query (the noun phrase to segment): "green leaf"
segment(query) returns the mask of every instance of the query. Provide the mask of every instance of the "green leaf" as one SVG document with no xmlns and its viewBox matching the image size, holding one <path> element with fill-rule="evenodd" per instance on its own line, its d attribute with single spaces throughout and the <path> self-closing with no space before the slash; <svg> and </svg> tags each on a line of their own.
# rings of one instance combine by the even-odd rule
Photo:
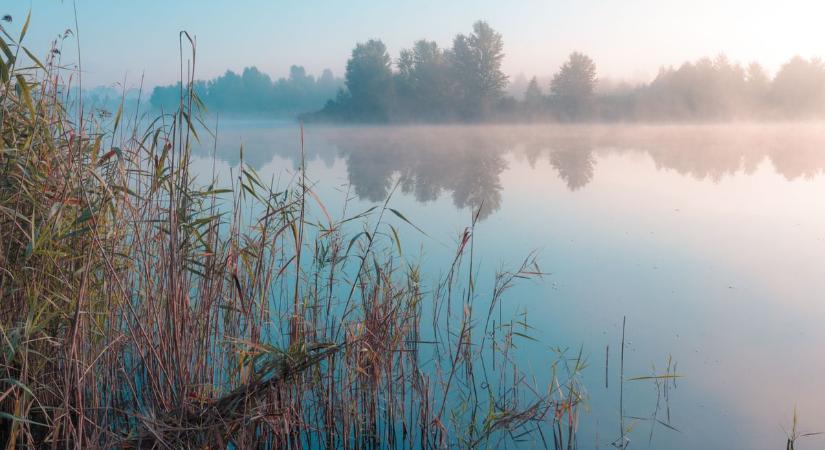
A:
<svg viewBox="0 0 825 450">
<path fill-rule="evenodd" d="M 378 207 L 376 206 L 372 206 L 363 212 L 351 217 L 345 219 L 340 222 L 340 224 L 359 219 L 368 215 Z"/>
<path fill-rule="evenodd" d="M 411 226 L 424 235 L 428 237 L 429 237 L 424 231 L 410 221 L 402 214 L 398 211 L 392 208 L 388 208 L 390 211 L 402 220 Z"/>
<path fill-rule="evenodd" d="M 397 249 L 399 253 L 399 255 L 403 256 L 403 253 L 401 245 L 399 236 L 395 227 L 391 224 L 389 224 L 390 229 L 391 229 L 394 241 L 396 244 Z"/>
<path fill-rule="evenodd" d="M 9 420 L 23 423 L 31 425 L 35 425 L 45 427 L 49 425 L 42 423 L 33 421 L 4 412 L 0 411 L 0 418 L 4 418 Z"/>
<path fill-rule="evenodd" d="M 123 101 L 121 101 L 119 105 L 118 110 L 115 116 L 112 131 L 112 135 L 115 135 L 119 126 L 123 111 Z"/>
<path fill-rule="evenodd" d="M 19 41 L 20 42 L 22 43 L 26 34 L 30 21 L 31 13 L 31 9 L 29 9 L 28 13 L 23 26 L 20 34 Z"/>
<path fill-rule="evenodd" d="M 526 334 L 519 332 L 513 331 L 512 334 L 516 336 L 523 337 L 521 338 L 527 339 L 531 341 L 538 342 L 538 340 Z"/>
<path fill-rule="evenodd" d="M 625 379 L 628 381 L 637 381 L 646 380 L 665 379 L 669 379 L 682 378 L 682 375 L 672 374 L 665 375 L 645 376 L 634 377 Z"/>
<path fill-rule="evenodd" d="M 18 380 L 10 378 L 2 378 L 4 379 L 0 379 L 0 382 L 2 382 L 14 385 L 18 387 L 24 391 L 28 394 L 33 397 L 35 397 L 33 392 L 23 383 Z"/>
<path fill-rule="evenodd" d="M 35 115 L 35 110 L 31 98 L 29 89 L 28 84 L 23 76 L 17 73 L 16 78 L 18 82 L 18 86 L 20 87 L 23 98 L 26 105 L 29 111 L 33 120 Z"/>
<path fill-rule="evenodd" d="M 346 251 L 344 255 L 348 255 L 351 249 L 355 243 L 362 235 L 366 235 L 369 240 L 369 233 L 365 231 L 362 231 L 354 236 L 350 241 Z"/>
<path fill-rule="evenodd" d="M 4 39 L 0 39 L 0 51 L 1 51 L 6 55 L 8 64 L 13 64 L 14 62 L 14 55 L 6 43 Z"/>
<path fill-rule="evenodd" d="M 40 62 L 38 58 L 31 53 L 26 47 L 21 47 L 22 49 L 26 54 L 35 64 L 38 68 L 42 70 L 46 70 L 45 66 Z"/>
</svg>

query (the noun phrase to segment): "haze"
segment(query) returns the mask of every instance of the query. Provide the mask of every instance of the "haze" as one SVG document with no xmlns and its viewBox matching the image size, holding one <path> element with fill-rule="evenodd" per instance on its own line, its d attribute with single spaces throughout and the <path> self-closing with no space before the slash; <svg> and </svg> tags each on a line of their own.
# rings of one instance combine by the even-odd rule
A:
<svg viewBox="0 0 825 450">
<path fill-rule="evenodd" d="M 319 74 L 327 67 L 340 77 L 354 44 L 373 38 L 381 38 L 393 56 L 419 38 L 429 38 L 446 47 L 454 35 L 467 29 L 475 20 L 485 20 L 505 37 L 503 69 L 513 80 L 520 74 L 543 77 L 554 73 L 573 49 L 589 54 L 598 64 L 600 77 L 649 82 L 661 67 L 722 53 L 742 64 L 757 60 L 771 73 L 795 54 L 808 58 L 825 54 L 825 27 L 821 27 L 825 4 L 811 0 L 771 1 L 733 0 L 721 2 L 708 0 L 690 1 L 538 1 L 504 2 L 488 0 L 476 1 L 321 2 L 317 1 L 287 2 L 246 1 L 233 7 L 213 1 L 185 1 L 97 2 L 79 0 L 75 3 L 52 1 L 17 2 L 4 8 L 15 20 L 8 28 L 16 35 L 29 8 L 32 12 L 32 25 L 26 38 L 30 49 L 41 54 L 47 51 L 58 30 L 75 28 L 73 8 L 77 9 L 85 85 L 107 85 L 127 79 L 135 82 L 144 73 L 146 86 L 169 84 L 178 79 L 177 31 L 187 30 L 198 37 L 198 77 L 212 78 L 230 69 L 237 71 L 253 65 L 274 77 L 287 76 L 291 64 L 303 65 L 309 73 Z M 64 62 L 76 61 L 77 48 L 67 39 L 64 49 Z"/>
<path fill-rule="evenodd" d="M 0 437 L 0 449 L 223 448 L 368 448 L 737 449 L 760 450 L 825 448 L 825 300 L 825 0 L 371 0 L 202 0 L 9 0 L 0 7 Z"/>
</svg>

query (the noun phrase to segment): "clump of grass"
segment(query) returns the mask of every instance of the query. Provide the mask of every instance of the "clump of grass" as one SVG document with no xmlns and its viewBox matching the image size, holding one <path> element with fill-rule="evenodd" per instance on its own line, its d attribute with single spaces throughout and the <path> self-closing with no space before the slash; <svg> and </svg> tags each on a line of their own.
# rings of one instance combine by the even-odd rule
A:
<svg viewBox="0 0 825 450">
<path fill-rule="evenodd" d="M 542 275 L 532 256 L 516 271 L 500 273 L 489 296 L 477 292 L 473 248 L 477 216 L 461 235 L 449 273 L 428 290 L 417 266 L 403 257 L 397 231 L 387 217 L 410 221 L 387 204 L 353 216 L 332 219 L 317 199 L 304 166 L 288 186 L 279 189 L 242 162 L 225 189 L 217 179 L 199 180 L 189 170 L 192 143 L 209 135 L 199 118 L 200 104 L 192 88 L 195 69 L 194 41 L 182 32 L 181 48 L 192 49 L 184 67 L 179 109 L 150 120 L 126 120 L 122 108 L 107 121 L 71 103 L 71 72 L 67 76 L 54 51 L 42 64 L 21 45 L 22 37 L 0 36 L 0 139 L 0 296 L 0 445 L 9 448 L 366 448 L 489 447 L 510 440 L 534 439 L 554 448 L 574 448 L 581 392 L 577 379 L 580 360 L 543 389 L 530 382 L 513 357 L 515 340 L 529 338 L 527 321 L 496 322 L 493 314 L 514 281 Z M 27 54 L 32 65 L 20 67 L 20 54 Z M 349 232 L 359 222 L 363 231 Z"/>
<path fill-rule="evenodd" d="M 796 444 L 799 439 L 804 438 L 818 436 L 825 434 L 825 432 L 803 432 L 799 431 L 798 426 L 798 416 L 796 407 L 794 407 L 792 419 L 792 423 L 790 431 L 786 431 L 787 438 L 786 445 L 786 450 L 794 450 Z"/>
</svg>

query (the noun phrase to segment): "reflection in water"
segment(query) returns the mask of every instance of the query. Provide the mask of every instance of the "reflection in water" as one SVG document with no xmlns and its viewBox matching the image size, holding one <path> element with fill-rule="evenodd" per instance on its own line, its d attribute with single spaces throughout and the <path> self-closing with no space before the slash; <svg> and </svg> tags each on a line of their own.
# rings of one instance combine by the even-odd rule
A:
<svg viewBox="0 0 825 450">
<path fill-rule="evenodd" d="M 419 202 L 435 201 L 443 192 L 451 192 L 454 203 L 459 208 L 481 208 L 481 217 L 485 217 L 500 207 L 501 195 L 500 173 L 505 169 L 504 149 L 499 143 L 470 135 L 465 135 L 457 139 L 453 136 L 443 136 L 438 133 L 417 133 L 415 129 L 393 130 L 371 130 L 349 129 L 336 131 L 325 134 L 325 139 L 332 143 L 346 161 L 349 178 L 355 192 L 360 198 L 378 202 L 385 199 L 393 185 L 393 177 L 397 176 L 402 192 L 414 195 Z M 382 131 L 390 131 L 383 135 L 377 135 Z"/>
<path fill-rule="evenodd" d="M 359 198 L 377 202 L 385 200 L 397 179 L 403 192 L 414 195 L 419 202 L 433 201 L 444 193 L 449 193 L 458 208 L 482 208 L 481 217 L 487 217 L 502 205 L 500 174 L 507 168 L 506 155 L 525 157 L 532 167 L 547 162 L 571 191 L 583 190 L 595 176 L 599 157 L 612 153 L 639 153 L 649 156 L 659 170 L 673 170 L 682 175 L 715 182 L 739 172 L 750 174 L 765 160 L 769 160 L 777 172 L 789 180 L 817 175 L 825 169 L 825 127 L 817 124 L 779 125 L 753 125 L 639 126 L 436 126 L 319 128 L 307 130 L 305 150 L 308 158 L 319 158 L 330 165 L 338 158 L 345 160 L 351 188 Z M 243 143 L 246 162 L 259 167 L 276 155 L 292 158 L 296 168 L 298 163 L 299 134 L 296 127 L 236 126 L 230 125 L 221 130 L 217 156 L 233 164 L 237 163 L 239 144 Z"/>
<path fill-rule="evenodd" d="M 590 182 L 594 175 L 595 163 L 592 153 L 589 149 L 565 149 L 565 150 L 550 151 L 550 163 L 557 171 L 560 177 L 567 185 L 570 190 L 573 191 L 580 189 Z"/>
<path fill-rule="evenodd" d="M 684 378 L 674 396 L 674 422 L 682 433 L 659 433 L 649 448 L 770 448 L 797 401 L 804 423 L 817 424 L 825 417 L 825 398 L 817 378 L 809 375 L 825 370 L 822 348 L 825 305 L 819 300 L 825 287 L 821 274 L 825 261 L 825 209 L 820 196 L 825 184 L 825 125 L 773 125 L 619 126 L 509 126 L 311 127 L 306 130 L 306 154 L 320 187 L 338 188 L 341 178 L 350 185 L 346 191 L 366 201 L 381 202 L 398 182 L 404 213 L 436 239 L 455 236 L 456 227 L 467 225 L 467 214 L 450 216 L 450 202 L 461 208 L 482 207 L 484 215 L 493 214 L 506 198 L 507 206 L 479 230 L 477 254 L 495 262 L 520 260 L 526 253 L 539 247 L 553 283 L 523 286 L 507 315 L 529 310 L 541 342 L 572 348 L 582 346 L 594 361 L 583 382 L 599 388 L 609 365 L 612 381 L 618 378 L 615 350 L 622 316 L 628 316 L 634 344 L 626 346 L 630 376 L 647 375 L 650 362 L 672 353 Z M 300 139 L 298 126 L 265 127 L 240 124 L 221 128 L 217 156 L 235 166 L 242 142 L 246 163 L 277 173 L 286 166 L 298 167 Z M 604 442 L 605 431 L 612 433 L 617 410 L 613 390 L 592 389 L 592 416 L 582 428 L 582 443 Z M 647 384 L 629 384 L 625 393 L 628 413 L 643 414 L 650 405 Z M 428 244 L 422 270 L 436 272 L 451 264 L 451 248 Z M 541 348 L 518 363 L 535 364 L 540 377 L 545 354 Z M 413 233 L 401 237 L 412 250 L 433 241 Z M 418 208 L 408 203 L 411 198 L 427 205 Z"/>
</svg>

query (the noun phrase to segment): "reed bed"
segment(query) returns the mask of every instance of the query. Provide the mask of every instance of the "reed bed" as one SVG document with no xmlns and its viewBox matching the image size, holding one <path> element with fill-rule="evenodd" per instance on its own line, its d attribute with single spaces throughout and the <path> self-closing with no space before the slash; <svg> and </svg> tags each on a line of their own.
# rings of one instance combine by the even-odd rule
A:
<svg viewBox="0 0 825 450">
<path fill-rule="evenodd" d="M 57 47 L 41 62 L 21 45 L 28 23 L 18 38 L 4 33 L 0 42 L 0 292 L 0 442 L 3 448 L 487 448 L 527 440 L 546 448 L 575 449 L 579 406 L 584 398 L 577 377 L 584 363 L 579 358 L 546 365 L 554 371 L 549 385 L 539 385 L 515 363 L 516 342 L 529 337 L 529 324 L 515 319 L 503 323 L 494 314 L 515 281 L 542 275 L 532 255 L 516 269 L 497 274 L 492 292 L 476 292 L 478 270 L 473 257 L 476 216 L 458 238 L 453 262 L 438 280 L 422 280 L 420 269 L 403 255 L 397 226 L 415 227 L 389 202 L 366 211 L 332 217 L 317 197 L 304 163 L 286 187 L 278 187 L 241 162 L 229 182 L 190 173 L 192 145 L 212 139 L 200 118 L 201 105 L 192 90 L 196 57 L 193 40 L 181 33 L 182 79 L 179 108 L 149 121 L 137 111 L 127 114 L 121 109 L 110 116 L 83 109 L 82 101 L 70 95 L 81 73 L 62 68 Z"/>
</svg>

